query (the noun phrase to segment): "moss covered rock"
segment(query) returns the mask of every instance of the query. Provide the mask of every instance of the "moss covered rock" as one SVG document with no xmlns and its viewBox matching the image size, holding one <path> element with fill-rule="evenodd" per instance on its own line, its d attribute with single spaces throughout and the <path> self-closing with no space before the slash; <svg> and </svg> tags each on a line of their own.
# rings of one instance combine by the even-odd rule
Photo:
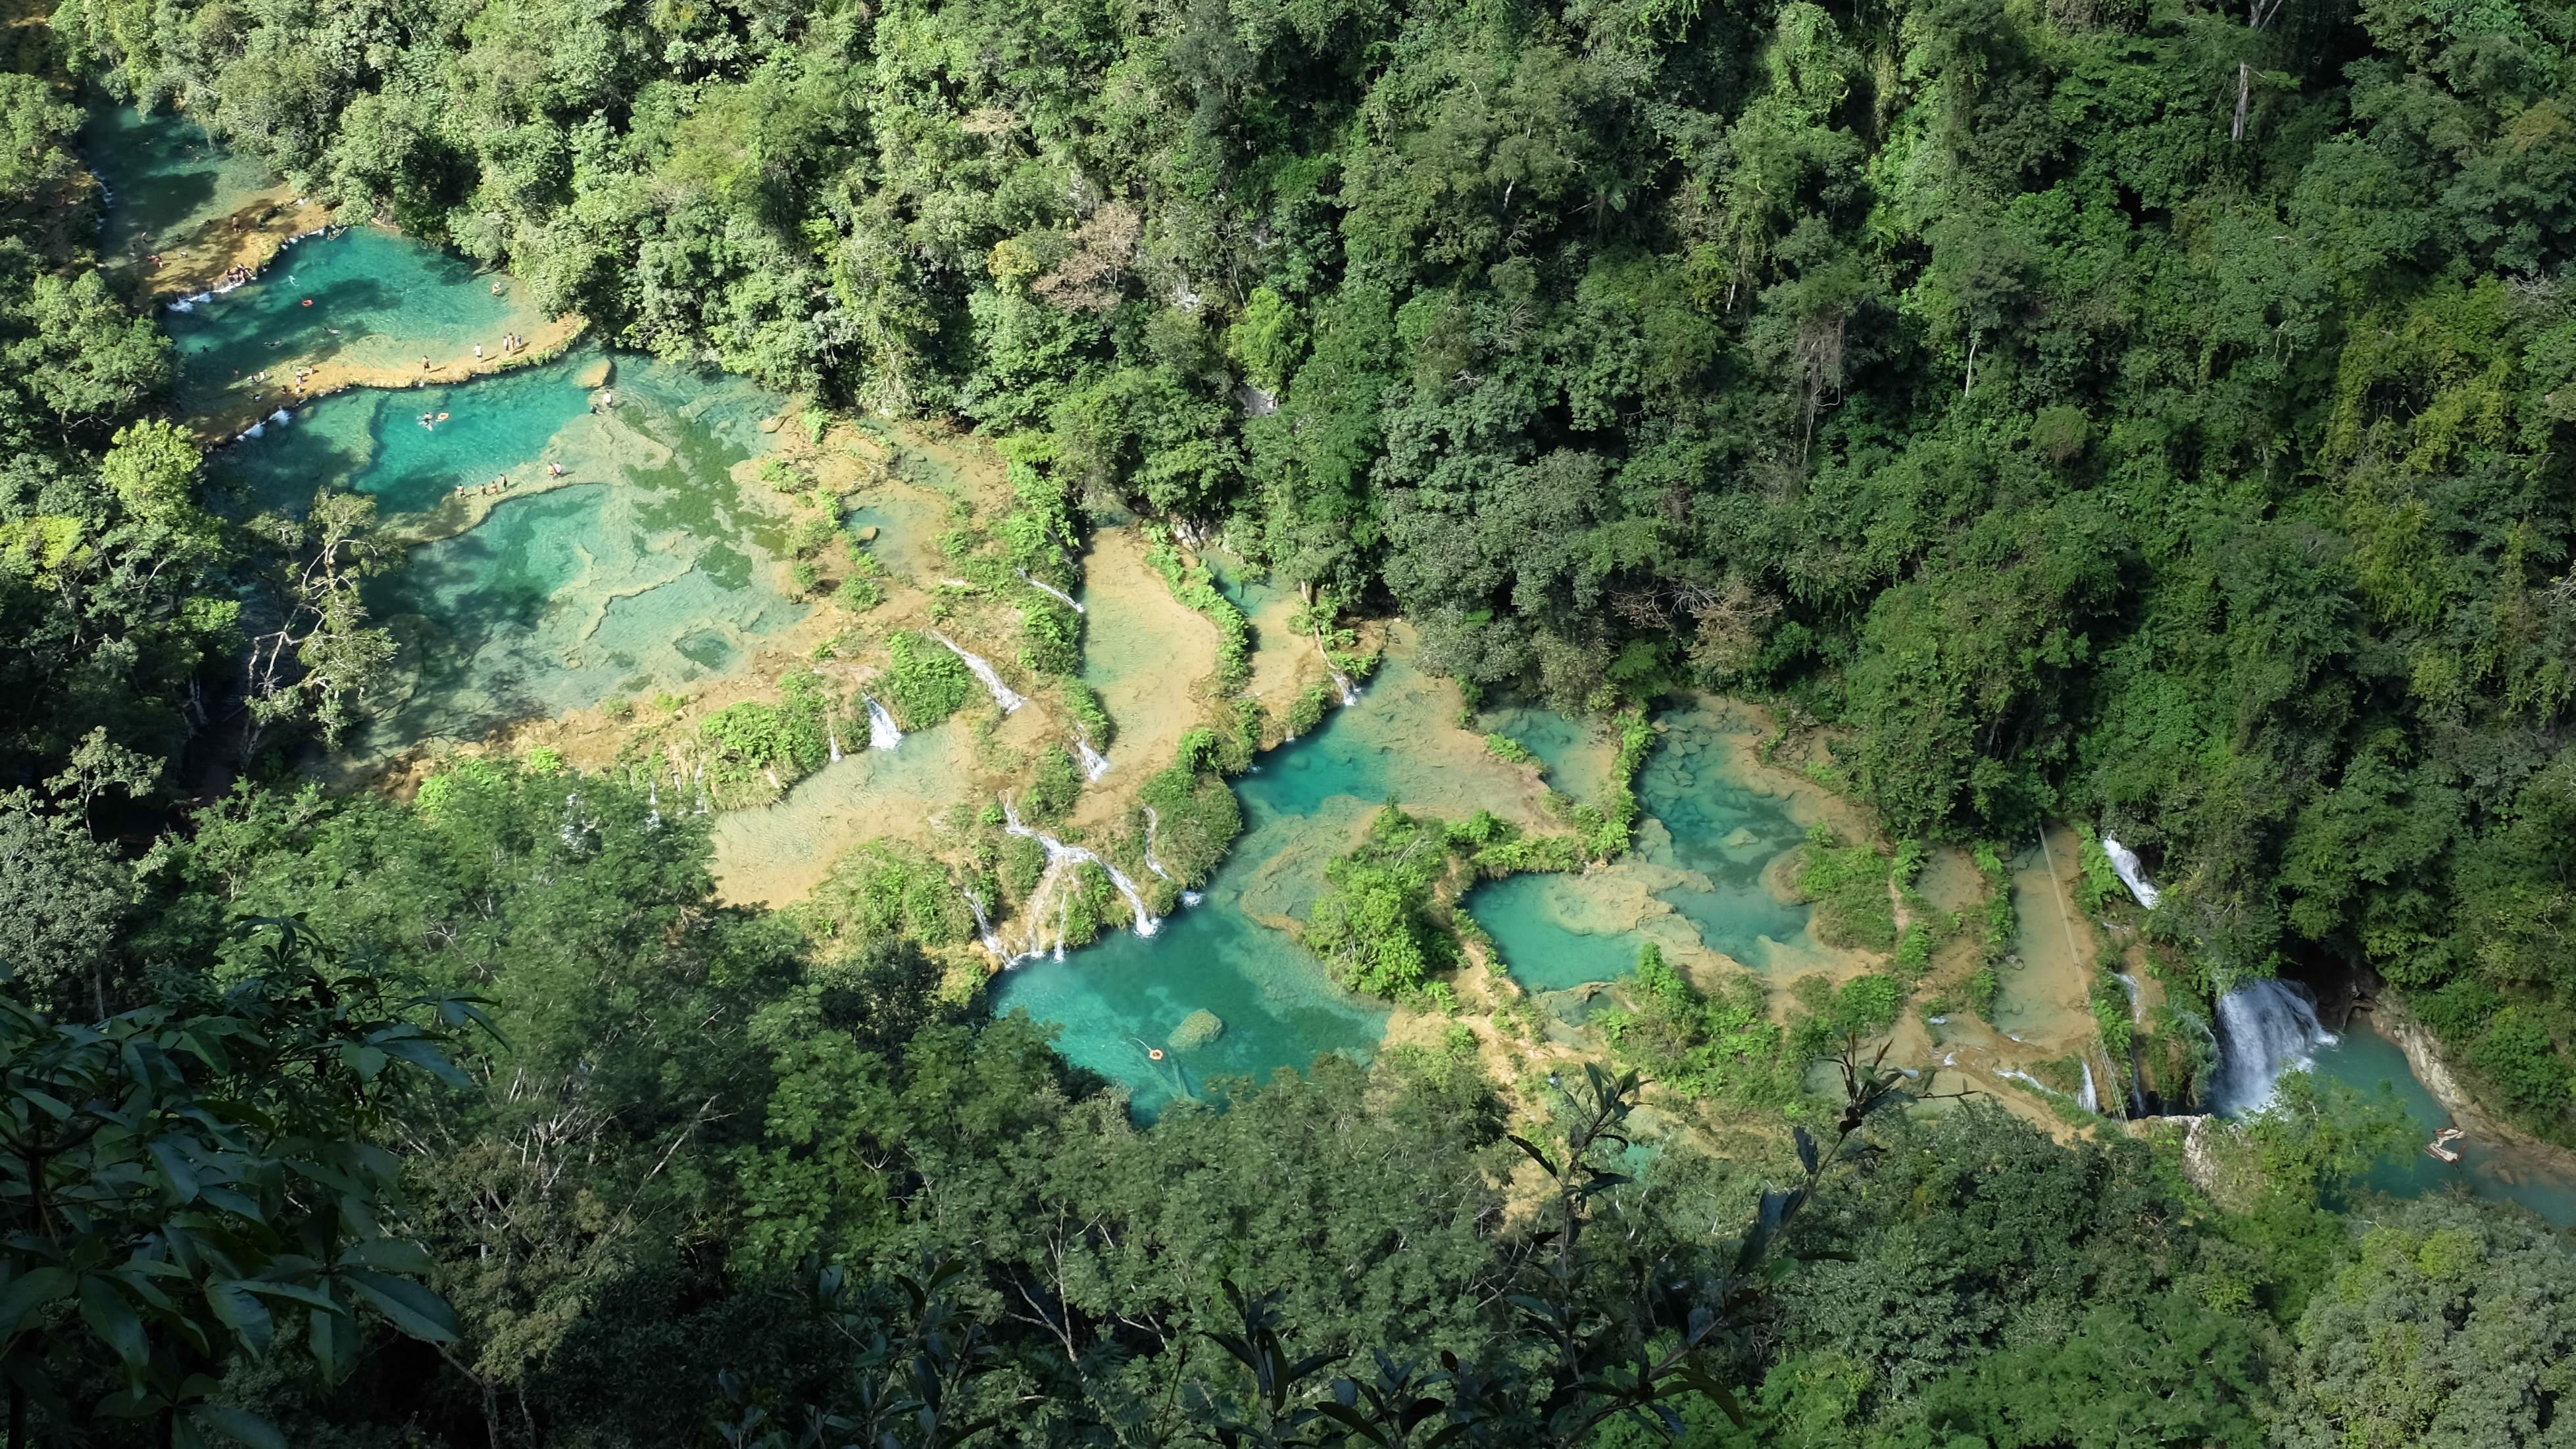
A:
<svg viewBox="0 0 2576 1449">
<path fill-rule="evenodd" d="M 1202 1009 L 1193 1012 L 1182 1021 L 1169 1037 L 1168 1044 L 1174 1051 L 1187 1052 L 1196 1050 L 1214 1043 L 1225 1029 L 1222 1020 L 1212 1012 Z"/>
</svg>

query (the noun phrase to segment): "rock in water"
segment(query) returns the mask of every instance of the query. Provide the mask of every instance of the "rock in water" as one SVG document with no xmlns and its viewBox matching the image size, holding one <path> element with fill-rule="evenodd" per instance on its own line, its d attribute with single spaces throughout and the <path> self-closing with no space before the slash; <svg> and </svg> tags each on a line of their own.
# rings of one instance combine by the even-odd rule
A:
<svg viewBox="0 0 2576 1449">
<path fill-rule="evenodd" d="M 872 543 L 879 537 L 879 528 L 873 525 L 868 525 L 859 529 L 856 536 L 862 543 Z"/>
<path fill-rule="evenodd" d="M 1202 1009 L 1191 1012 L 1169 1037 L 1169 1046 L 1176 1051 L 1185 1052 L 1197 1050 L 1213 1043 L 1221 1036 L 1224 1026 L 1220 1018 L 1210 1011 Z"/>
<path fill-rule="evenodd" d="M 595 359 L 583 367 L 576 377 L 576 385 L 586 390 L 594 390 L 604 387 L 611 381 L 613 374 L 613 365 L 610 359 L 603 357 Z"/>
</svg>

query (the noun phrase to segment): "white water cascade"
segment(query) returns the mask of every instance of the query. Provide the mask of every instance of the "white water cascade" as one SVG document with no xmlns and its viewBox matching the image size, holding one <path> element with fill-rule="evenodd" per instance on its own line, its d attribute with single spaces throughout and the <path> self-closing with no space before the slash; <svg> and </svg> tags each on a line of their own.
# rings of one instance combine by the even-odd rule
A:
<svg viewBox="0 0 2576 1449">
<path fill-rule="evenodd" d="M 890 713 L 872 697 L 862 693 L 861 697 L 870 721 L 870 745 L 871 749 L 890 750 L 896 748 L 904 737 Z"/>
<path fill-rule="evenodd" d="M 2106 833 L 2102 838 L 2102 845 L 2117 874 L 2141 906 L 2151 910 L 2155 908 L 2160 897 L 2160 890 L 2144 877 L 2139 856 Z"/>
<path fill-rule="evenodd" d="M 2218 1058 L 2209 1087 L 2212 1111 L 2232 1112 L 2257 1108 L 2270 1101 L 2276 1080 L 2286 1071 L 2311 1067 L 2315 1049 L 2334 1044 L 2339 1038 L 2323 1029 L 2310 993 L 2301 985 L 2276 979 L 2253 980 L 2220 998 L 2217 1005 Z"/>
<path fill-rule="evenodd" d="M 837 742 L 836 727 L 827 722 L 827 739 L 829 746 L 829 761 L 836 764 L 842 760 L 842 754 Z"/>
<path fill-rule="evenodd" d="M 1006 966 L 1022 958 L 1014 956 L 995 934 L 991 926 L 985 906 L 978 895 L 972 889 L 962 889 L 961 894 L 970 906 L 976 920 L 980 937 L 986 949 Z"/>
<path fill-rule="evenodd" d="M 1014 712 L 1027 702 L 1026 698 L 1012 690 L 1003 682 L 989 662 L 978 656 L 964 650 L 943 635 L 933 630 L 932 636 L 955 653 L 986 687 L 1005 714 Z"/>
<path fill-rule="evenodd" d="M 1319 651 L 1324 654 L 1328 671 L 1340 691 L 1341 703 L 1344 707 L 1356 706 L 1360 701 L 1360 692 L 1350 679 L 1332 666 L 1330 655 L 1325 646 L 1322 635 L 1319 630 L 1315 636 Z"/>
<path fill-rule="evenodd" d="M 1078 735 L 1077 752 L 1089 780 L 1096 781 L 1112 767 L 1111 762 L 1089 744 L 1086 730 Z"/>
<path fill-rule="evenodd" d="M 1133 929 L 1139 937 L 1153 937 L 1161 923 L 1150 912 L 1134 883 L 1112 864 L 1084 848 L 1070 846 L 1023 823 L 1007 795 L 1002 800 L 1008 834 L 1036 840 L 1047 854 L 1047 867 L 1029 896 L 1026 909 L 1032 926 L 1026 950 L 1010 950 L 986 927 L 985 943 L 1006 966 L 1053 952 L 1060 960 L 1065 947 L 1071 898 L 1070 882 L 1082 864 L 1097 864 L 1128 902 L 1134 913 Z M 1046 907 L 1051 901 L 1056 907 L 1056 931 L 1051 948 L 1045 934 Z M 982 906 L 976 902 L 979 923 L 983 918 Z"/>
<path fill-rule="evenodd" d="M 1151 871 L 1160 878 L 1168 881 L 1174 879 L 1158 860 L 1154 850 L 1155 838 L 1158 827 L 1158 814 L 1152 806 L 1145 806 L 1144 811 L 1147 818 L 1147 829 L 1145 841 L 1145 861 Z"/>
<path fill-rule="evenodd" d="M 2099 1114 L 2099 1100 L 2097 1090 L 2090 1071 L 2089 1058 L 2079 1062 L 2082 1073 L 2082 1083 L 2077 1098 L 2078 1104 L 2087 1112 Z"/>
<path fill-rule="evenodd" d="M 1025 569 L 1014 569 L 1021 578 L 1032 586 L 1060 600 L 1079 613 L 1087 613 L 1085 606 L 1067 594 L 1045 583 L 1034 578 Z"/>
</svg>

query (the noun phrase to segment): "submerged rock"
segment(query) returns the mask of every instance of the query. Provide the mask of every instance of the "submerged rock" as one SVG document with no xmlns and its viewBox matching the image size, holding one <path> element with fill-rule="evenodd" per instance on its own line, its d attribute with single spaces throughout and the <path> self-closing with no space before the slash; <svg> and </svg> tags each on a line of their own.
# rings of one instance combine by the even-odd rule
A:
<svg viewBox="0 0 2576 1449">
<path fill-rule="evenodd" d="M 1212 1044 L 1222 1035 L 1224 1024 L 1220 1018 L 1208 1010 L 1198 1009 L 1189 1014 L 1170 1035 L 1168 1043 L 1173 1050 L 1184 1052 L 1193 1051 Z"/>
<path fill-rule="evenodd" d="M 858 530 L 856 536 L 862 543 L 872 543 L 879 537 L 880 529 L 874 525 L 867 525 Z"/>
<path fill-rule="evenodd" d="M 613 364 L 611 359 L 602 356 L 586 364 L 576 375 L 576 385 L 586 390 L 602 388 L 611 381 L 613 374 Z"/>
</svg>

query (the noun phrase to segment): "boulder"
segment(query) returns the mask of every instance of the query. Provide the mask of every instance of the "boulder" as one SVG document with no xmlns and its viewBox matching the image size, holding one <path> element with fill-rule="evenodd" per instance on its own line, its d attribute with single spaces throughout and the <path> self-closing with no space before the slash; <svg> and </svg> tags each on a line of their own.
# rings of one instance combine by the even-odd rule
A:
<svg viewBox="0 0 2576 1449">
<path fill-rule="evenodd" d="M 1188 1052 L 1203 1048 L 1215 1042 L 1222 1034 L 1224 1026 L 1220 1018 L 1208 1010 L 1198 1009 L 1189 1014 L 1169 1036 L 1168 1045 L 1176 1052 Z"/>
</svg>

